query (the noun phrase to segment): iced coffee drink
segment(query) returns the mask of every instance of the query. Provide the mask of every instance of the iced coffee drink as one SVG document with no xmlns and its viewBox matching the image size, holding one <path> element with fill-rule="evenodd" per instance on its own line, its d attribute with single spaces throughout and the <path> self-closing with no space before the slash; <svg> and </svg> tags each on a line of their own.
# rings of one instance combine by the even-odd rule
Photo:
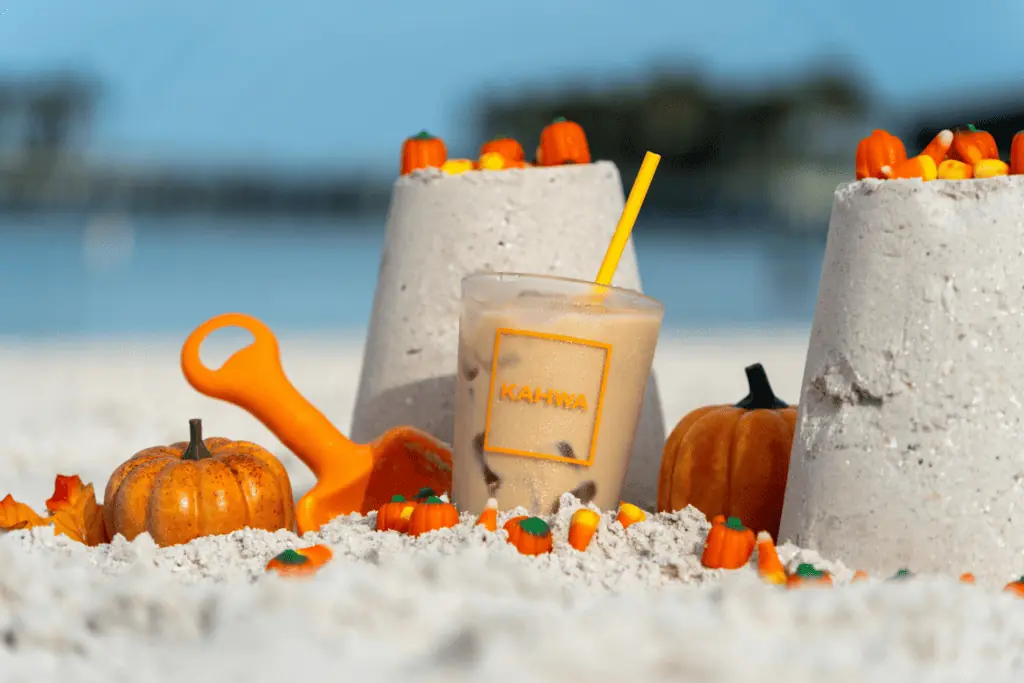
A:
<svg viewBox="0 0 1024 683">
<path fill-rule="evenodd" d="M 480 512 L 489 498 L 496 498 L 502 510 L 521 505 L 534 514 L 548 514 L 556 509 L 560 495 L 567 491 L 606 510 L 618 505 L 663 315 L 662 304 L 639 293 L 570 279 L 530 275 L 482 273 L 463 279 L 455 424 L 453 500 L 463 511 Z"/>
</svg>

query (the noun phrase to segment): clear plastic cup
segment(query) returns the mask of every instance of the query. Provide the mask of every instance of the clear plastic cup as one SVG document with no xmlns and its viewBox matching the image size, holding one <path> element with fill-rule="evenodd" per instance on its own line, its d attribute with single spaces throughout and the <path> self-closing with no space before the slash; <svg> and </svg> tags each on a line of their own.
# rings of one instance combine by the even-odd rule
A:
<svg viewBox="0 0 1024 683">
<path fill-rule="evenodd" d="M 663 316 L 663 304 L 641 293 L 567 278 L 505 273 L 479 273 L 463 278 L 455 420 L 453 500 L 463 511 L 480 512 L 489 498 L 496 498 L 501 509 L 523 506 L 534 514 L 547 514 L 556 509 L 560 496 L 567 491 L 606 510 L 618 506 Z"/>
</svg>

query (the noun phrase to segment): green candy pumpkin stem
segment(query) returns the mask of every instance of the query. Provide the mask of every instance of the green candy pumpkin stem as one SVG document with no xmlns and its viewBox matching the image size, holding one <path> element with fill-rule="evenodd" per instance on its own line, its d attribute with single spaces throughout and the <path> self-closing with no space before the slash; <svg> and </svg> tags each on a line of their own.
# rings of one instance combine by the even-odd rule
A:
<svg viewBox="0 0 1024 683">
<path fill-rule="evenodd" d="M 183 460 L 189 460 L 196 461 L 211 458 L 212 454 L 204 444 L 202 434 L 202 423 L 201 419 L 189 419 L 190 433 L 190 439 L 187 447 L 180 458 Z"/>
<path fill-rule="evenodd" d="M 282 564 L 287 565 L 300 565 L 305 564 L 309 561 L 307 557 L 292 549 L 288 549 L 277 555 L 275 559 Z"/>
<path fill-rule="evenodd" d="M 787 408 L 789 404 L 777 397 L 773 391 L 763 366 L 759 362 L 745 368 L 749 389 L 749 394 L 736 404 L 736 407 L 747 410 L 770 409 L 778 409 Z"/>
<path fill-rule="evenodd" d="M 418 140 L 429 140 L 435 137 L 426 130 L 422 130 L 411 139 Z"/>
<path fill-rule="evenodd" d="M 536 517 L 530 517 L 530 518 L 523 520 L 519 523 L 519 527 L 525 532 L 533 536 L 542 537 L 547 536 L 550 532 L 550 528 L 548 524 L 541 519 Z"/>
</svg>

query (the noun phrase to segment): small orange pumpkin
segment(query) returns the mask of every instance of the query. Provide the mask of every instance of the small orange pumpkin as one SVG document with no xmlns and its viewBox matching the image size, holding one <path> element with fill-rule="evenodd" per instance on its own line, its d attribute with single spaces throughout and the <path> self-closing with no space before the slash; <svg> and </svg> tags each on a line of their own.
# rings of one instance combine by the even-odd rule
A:
<svg viewBox="0 0 1024 683">
<path fill-rule="evenodd" d="M 297 550 L 288 549 L 271 559 L 266 566 L 265 571 L 275 571 L 282 576 L 303 576 L 312 574 L 333 558 L 333 554 L 329 547 L 320 544 Z"/>
<path fill-rule="evenodd" d="M 201 419 L 191 419 L 190 424 L 190 441 L 141 450 L 114 471 L 105 488 L 103 510 L 105 524 L 110 538 L 119 533 L 129 540 L 148 530 L 157 545 L 168 546 L 185 543 L 201 536 L 231 533 L 246 527 L 266 530 L 293 529 L 295 522 L 293 496 L 290 481 L 283 465 L 270 453 L 254 443 L 217 438 L 203 439 Z"/>
<path fill-rule="evenodd" d="M 1017 597 L 1024 597 L 1024 575 L 1016 580 L 1012 581 L 1005 585 L 1003 592 L 1009 593 L 1014 595 Z"/>
<path fill-rule="evenodd" d="M 998 147 L 992 135 L 986 131 L 977 129 L 973 124 L 968 124 L 954 131 L 952 144 L 949 153 L 949 157 L 969 164 L 974 166 L 983 159 L 999 159 Z"/>
<path fill-rule="evenodd" d="M 540 143 L 537 150 L 537 165 L 544 166 L 554 166 L 568 164 L 584 164 L 592 162 L 588 141 L 582 126 L 572 121 L 559 117 L 543 129 L 540 138 Z"/>
<path fill-rule="evenodd" d="M 407 500 L 402 495 L 394 495 L 390 502 L 380 507 L 377 514 L 376 531 L 386 531 L 393 530 L 403 534 L 408 530 L 411 516 L 418 503 Z"/>
<path fill-rule="evenodd" d="M 668 437 L 663 453 L 658 488 L 658 510 L 672 512 L 692 505 L 710 518 L 716 515 L 735 516 L 751 527 L 766 531 L 777 539 L 798 409 L 775 397 L 763 367 L 756 363 L 745 369 L 749 386 L 749 394 L 735 405 L 716 405 L 699 408 L 685 416 Z"/>
<path fill-rule="evenodd" d="M 525 161 L 525 155 L 523 147 L 517 140 L 503 136 L 499 136 L 481 145 L 479 157 L 489 153 L 495 153 L 500 155 L 508 162 L 515 163 Z M 507 162 L 506 167 L 510 167 Z"/>
<path fill-rule="evenodd" d="M 453 504 L 445 502 L 435 496 L 430 496 L 424 501 L 416 505 L 411 515 L 408 530 L 408 535 L 415 536 L 435 530 L 456 526 L 459 522 L 459 513 Z"/>
<path fill-rule="evenodd" d="M 884 130 L 876 129 L 868 136 L 862 139 L 858 145 L 855 158 L 856 176 L 858 180 L 869 178 L 883 178 L 882 167 L 886 166 L 891 167 L 907 159 L 905 147 L 902 141 L 897 137 Z"/>
<path fill-rule="evenodd" d="M 795 572 L 789 575 L 787 579 L 787 587 L 794 588 L 806 585 L 810 585 L 824 587 L 831 587 L 833 583 L 831 576 L 828 572 L 816 569 L 811 563 L 801 563 L 797 568 Z"/>
<path fill-rule="evenodd" d="M 744 526 L 738 518 L 732 517 L 725 519 L 717 515 L 712 522 L 712 527 L 706 538 L 701 560 L 703 566 L 713 569 L 738 569 L 748 562 L 756 545 L 756 536 L 752 530 Z"/>
<path fill-rule="evenodd" d="M 1013 174 L 1024 174 L 1024 131 L 1020 131 L 1014 135 L 1011 145 L 1010 160 L 1010 172 Z"/>
<path fill-rule="evenodd" d="M 537 517 L 517 517 L 508 521 L 503 527 L 508 534 L 508 542 L 516 547 L 521 554 L 528 555 L 538 555 L 550 552 L 554 546 L 550 527 L 545 521 Z"/>
<path fill-rule="evenodd" d="M 402 147 L 401 168 L 402 176 L 415 170 L 430 167 L 441 168 L 447 160 L 447 151 L 444 141 L 440 138 L 432 135 L 426 131 L 421 132 L 405 140 Z"/>
</svg>

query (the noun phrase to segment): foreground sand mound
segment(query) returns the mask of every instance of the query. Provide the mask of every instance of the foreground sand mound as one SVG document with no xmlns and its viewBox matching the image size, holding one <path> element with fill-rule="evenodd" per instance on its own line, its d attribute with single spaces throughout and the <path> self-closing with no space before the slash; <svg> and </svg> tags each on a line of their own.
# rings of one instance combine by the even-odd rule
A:
<svg viewBox="0 0 1024 683">
<path fill-rule="evenodd" d="M 312 681 L 559 681 L 792 681 L 1012 681 L 1024 672 L 1024 605 L 1016 598 L 940 577 L 868 583 L 832 589 L 784 590 L 761 583 L 751 568 L 723 574 L 701 568 L 698 555 L 708 524 L 693 508 L 623 529 L 606 514 L 594 543 L 584 555 L 565 546 L 565 528 L 573 506 L 566 506 L 554 522 L 556 552 L 536 559 L 520 555 L 499 536 L 465 524 L 415 538 L 373 531 L 373 518 L 344 517 L 302 540 L 291 534 L 245 531 L 166 549 L 157 548 L 148 536 L 89 549 L 43 529 L 0 536 L 0 672 L 2 681 L 253 681 L 293 679 Z M 280 551 L 312 542 L 329 543 L 336 559 L 309 580 L 284 579 L 263 572 L 265 562 Z M 814 554 L 783 546 L 784 560 L 819 560 Z M 842 583 L 851 576 L 846 567 L 825 563 Z"/>
</svg>

